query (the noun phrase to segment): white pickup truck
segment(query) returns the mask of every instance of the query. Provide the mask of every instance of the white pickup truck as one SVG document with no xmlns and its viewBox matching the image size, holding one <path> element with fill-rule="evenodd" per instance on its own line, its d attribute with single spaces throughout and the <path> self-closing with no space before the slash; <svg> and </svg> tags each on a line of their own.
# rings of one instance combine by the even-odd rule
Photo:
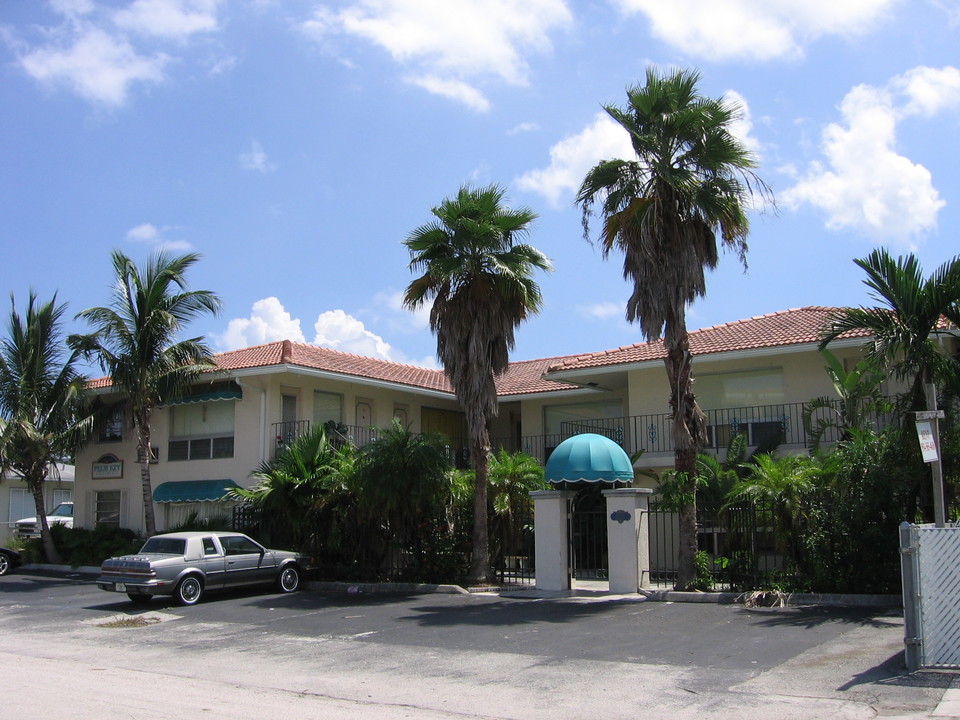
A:
<svg viewBox="0 0 960 720">
<path fill-rule="evenodd" d="M 73 528 L 74 518 L 74 507 L 73 502 L 63 502 L 56 506 L 47 516 L 48 526 L 55 524 L 62 524 L 69 528 Z M 17 536 L 25 538 L 36 537 L 40 536 L 40 525 L 36 517 L 28 517 L 15 522 Z"/>
</svg>

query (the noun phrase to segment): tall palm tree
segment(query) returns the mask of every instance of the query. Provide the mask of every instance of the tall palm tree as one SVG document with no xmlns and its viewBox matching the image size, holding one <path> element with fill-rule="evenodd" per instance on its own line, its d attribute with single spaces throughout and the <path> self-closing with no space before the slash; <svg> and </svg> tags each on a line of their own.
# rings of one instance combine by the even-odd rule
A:
<svg viewBox="0 0 960 720">
<path fill-rule="evenodd" d="M 853 260 L 868 275 L 864 282 L 871 290 L 871 296 L 881 306 L 869 308 L 844 308 L 831 315 L 821 334 L 821 349 L 847 331 L 869 330 L 871 338 L 865 347 L 865 357 L 909 384 L 906 410 L 935 409 L 936 397 L 929 389 L 939 383 L 955 379 L 960 366 L 955 358 L 944 352 L 938 341 L 941 337 L 955 334 L 942 320 L 946 319 L 960 327 L 960 255 L 946 262 L 925 279 L 919 262 L 913 253 L 895 258 L 884 248 L 874 250 L 867 257 Z"/>
<path fill-rule="evenodd" d="M 604 257 L 617 250 L 624 255 L 623 275 L 634 287 L 625 307 L 627 320 L 638 323 L 645 340 L 663 339 L 666 352 L 665 364 L 669 382 L 676 469 L 689 485 L 689 497 L 695 498 L 697 449 L 706 443 L 705 416 L 695 401 L 685 308 L 706 293 L 705 271 L 718 263 L 718 242 L 737 253 L 744 266 L 748 231 L 747 204 L 755 196 L 768 197 L 766 185 L 753 173 L 757 160 L 730 128 L 741 112 L 735 103 L 703 97 L 697 87 L 700 77 L 696 71 L 677 70 L 661 74 L 651 67 L 646 74 L 646 85 L 627 88 L 627 106 L 605 105 L 606 112 L 628 132 L 636 158 L 604 160 L 588 171 L 575 198 L 581 209 L 585 237 L 589 240 L 589 221 L 595 211 L 603 217 L 599 243 Z M 678 588 L 686 588 L 695 582 L 696 524 L 695 501 L 681 510 Z"/>
<path fill-rule="evenodd" d="M 431 211 L 437 220 L 413 230 L 404 242 L 411 252 L 410 270 L 421 273 L 406 289 L 403 302 L 407 308 L 416 309 L 431 301 L 430 326 L 437 339 L 437 353 L 464 412 L 476 478 L 471 579 L 483 582 L 491 575 L 487 521 L 488 456 L 490 449 L 488 421 L 498 413 L 495 378 L 507 369 L 509 352 L 514 346 L 514 329 L 530 315 L 539 311 L 542 303 L 540 289 L 532 276 L 535 269 L 551 270 L 550 261 L 534 247 L 517 241 L 527 234 L 536 215 L 526 208 L 512 209 L 503 205 L 505 190 L 495 186 L 475 190 L 466 186 Z"/>
<path fill-rule="evenodd" d="M 12 470 L 22 476 L 33 496 L 45 554 L 49 562 L 59 562 L 59 556 L 51 537 L 44 507 L 43 486 L 52 468 L 73 454 L 93 429 L 93 412 L 83 400 L 84 379 L 75 370 L 76 351 L 65 355 L 60 324 L 67 305 L 56 305 L 56 297 L 46 303 L 40 303 L 31 291 L 25 316 L 21 317 L 12 298 L 7 337 L 0 341 L 0 471 Z"/>
<path fill-rule="evenodd" d="M 86 309 L 76 316 L 87 321 L 94 327 L 92 334 L 70 336 L 69 341 L 73 348 L 96 358 L 104 371 L 110 375 L 113 388 L 125 395 L 136 434 L 142 486 L 145 531 L 149 536 L 156 532 L 150 472 L 151 415 L 158 404 L 179 398 L 202 373 L 215 368 L 210 351 L 200 337 L 177 341 L 178 337 L 188 322 L 204 314 L 218 314 L 222 303 L 213 292 L 205 290 L 187 290 L 186 271 L 201 257 L 194 253 L 173 257 L 162 251 L 153 254 L 141 269 L 121 251 L 115 250 L 111 255 L 116 283 L 109 306 Z"/>
</svg>

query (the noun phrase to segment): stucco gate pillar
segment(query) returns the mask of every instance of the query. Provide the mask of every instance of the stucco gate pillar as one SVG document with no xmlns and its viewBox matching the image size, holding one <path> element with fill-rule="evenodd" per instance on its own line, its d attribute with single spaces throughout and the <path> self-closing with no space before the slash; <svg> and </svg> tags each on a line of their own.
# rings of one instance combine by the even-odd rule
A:
<svg viewBox="0 0 960 720">
<path fill-rule="evenodd" d="M 543 490 L 529 492 L 534 501 L 536 588 L 543 590 L 569 590 L 571 586 L 568 533 L 568 507 L 572 493 L 564 491 Z"/>
<path fill-rule="evenodd" d="M 654 491 L 643 488 L 621 488 L 601 491 L 606 498 L 609 577 L 609 592 L 618 594 L 637 593 L 639 589 L 649 588 L 650 576 L 648 521 L 649 499 Z"/>
</svg>

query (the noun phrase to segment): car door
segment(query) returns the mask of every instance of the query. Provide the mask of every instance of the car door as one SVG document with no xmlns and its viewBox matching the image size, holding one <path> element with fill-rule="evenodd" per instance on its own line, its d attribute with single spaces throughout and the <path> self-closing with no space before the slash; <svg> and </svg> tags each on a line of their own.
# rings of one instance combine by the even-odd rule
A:
<svg viewBox="0 0 960 720">
<path fill-rule="evenodd" d="M 201 539 L 203 556 L 198 563 L 204 574 L 206 588 L 215 588 L 222 587 L 226 580 L 226 560 L 224 552 L 214 536 L 205 536 Z"/>
<path fill-rule="evenodd" d="M 231 535 L 219 537 L 225 556 L 225 586 L 233 586 L 263 583 L 267 583 L 272 580 L 274 572 L 274 564 L 270 555 L 266 553 L 263 547 L 244 535 Z"/>
</svg>

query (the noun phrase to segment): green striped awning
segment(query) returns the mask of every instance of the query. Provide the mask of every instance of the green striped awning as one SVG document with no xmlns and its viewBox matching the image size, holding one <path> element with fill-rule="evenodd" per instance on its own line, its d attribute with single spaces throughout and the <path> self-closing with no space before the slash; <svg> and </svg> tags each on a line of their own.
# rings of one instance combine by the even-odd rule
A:
<svg viewBox="0 0 960 720">
<path fill-rule="evenodd" d="M 153 493 L 153 501 L 159 503 L 198 502 L 223 500 L 228 489 L 240 487 L 233 481 L 226 478 L 219 480 L 198 480 L 165 482 L 156 487 Z"/>
</svg>

